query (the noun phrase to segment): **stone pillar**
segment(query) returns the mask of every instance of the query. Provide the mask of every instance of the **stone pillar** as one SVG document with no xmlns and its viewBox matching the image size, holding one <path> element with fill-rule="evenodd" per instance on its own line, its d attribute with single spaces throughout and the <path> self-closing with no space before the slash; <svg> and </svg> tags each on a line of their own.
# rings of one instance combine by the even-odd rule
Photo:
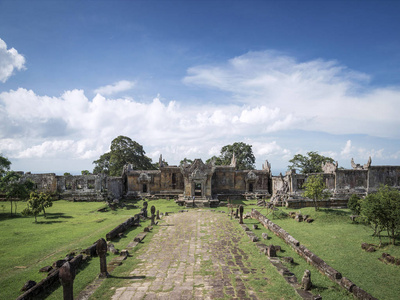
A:
<svg viewBox="0 0 400 300">
<path fill-rule="evenodd" d="M 97 241 L 96 251 L 100 259 L 100 272 L 99 277 L 104 278 L 104 277 L 108 277 L 107 266 L 106 256 L 107 250 L 107 245 L 106 241 L 102 238 Z"/>
<path fill-rule="evenodd" d="M 239 208 L 239 224 L 243 224 L 243 215 L 244 209 L 243 205 L 240 205 Z"/>
<path fill-rule="evenodd" d="M 66 300 L 73 300 L 73 283 L 75 276 L 75 270 L 73 266 L 68 262 L 65 262 L 59 270 L 59 278 L 61 283 L 63 287 L 63 299 Z"/>
<path fill-rule="evenodd" d="M 276 249 L 274 245 L 269 245 L 267 248 L 267 249 L 266 253 L 268 257 L 276 257 Z"/>
<path fill-rule="evenodd" d="M 147 210 L 148 204 L 145 200 L 143 204 L 142 213 L 143 217 L 147 218 Z"/>
<path fill-rule="evenodd" d="M 311 272 L 309 270 L 305 270 L 301 283 L 301 288 L 305 290 L 310 290 L 312 286 L 311 277 Z"/>
<path fill-rule="evenodd" d="M 156 215 L 156 219 L 159 220 L 160 220 L 159 210 L 157 210 Z"/>
<path fill-rule="evenodd" d="M 154 218 L 155 220 L 155 209 L 156 211 L 154 204 L 151 208 L 151 226 L 155 225 Z"/>
</svg>

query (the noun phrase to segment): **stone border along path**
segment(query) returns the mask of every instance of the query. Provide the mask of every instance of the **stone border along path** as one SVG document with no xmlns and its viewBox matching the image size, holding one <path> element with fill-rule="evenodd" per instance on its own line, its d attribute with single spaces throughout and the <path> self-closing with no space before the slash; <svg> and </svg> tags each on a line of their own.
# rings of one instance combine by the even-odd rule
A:
<svg viewBox="0 0 400 300">
<path fill-rule="evenodd" d="M 238 245 L 243 236 L 241 232 L 235 229 L 235 224 L 224 215 L 217 213 L 213 213 L 209 210 L 197 210 L 188 212 L 174 214 L 165 218 L 166 223 L 162 224 L 158 232 L 152 238 L 138 257 L 142 262 L 129 274 L 138 278 L 131 281 L 130 285 L 121 288 L 117 288 L 111 300 L 144 299 L 218 299 L 222 298 L 237 299 L 258 299 L 256 295 L 247 282 L 248 273 L 256 273 L 257 269 L 250 269 L 247 262 L 248 256 Z M 230 234 L 211 234 L 222 231 Z M 268 281 L 267 278 L 259 279 Z"/>
</svg>

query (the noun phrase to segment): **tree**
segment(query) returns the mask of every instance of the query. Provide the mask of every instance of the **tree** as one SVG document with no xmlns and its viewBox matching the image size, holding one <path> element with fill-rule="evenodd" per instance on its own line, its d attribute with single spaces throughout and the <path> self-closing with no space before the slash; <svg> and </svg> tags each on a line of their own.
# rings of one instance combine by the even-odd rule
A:
<svg viewBox="0 0 400 300">
<path fill-rule="evenodd" d="M 312 173 L 318 173 L 323 172 L 322 169 L 322 163 L 328 163 L 326 162 L 334 163 L 334 159 L 318 154 L 319 153 L 315 151 L 311 151 L 307 153 L 307 157 L 301 154 L 297 154 L 290 160 L 288 161 L 292 164 L 288 166 L 288 169 L 297 169 L 301 171 L 299 172 L 305 174 Z"/>
<path fill-rule="evenodd" d="M 303 186 L 305 190 L 303 194 L 304 196 L 313 200 L 315 209 L 316 211 L 320 209 L 319 208 L 318 201 L 329 197 L 329 193 L 326 190 L 326 186 L 324 182 L 323 181 L 323 176 L 321 175 L 310 175 L 306 180 Z"/>
<path fill-rule="evenodd" d="M 183 166 L 187 164 L 192 164 L 193 162 L 193 160 L 189 159 L 185 157 L 185 158 L 181 160 L 179 165 L 182 166 Z"/>
<path fill-rule="evenodd" d="M 376 193 L 367 195 L 361 204 L 361 214 L 366 217 L 367 221 L 374 226 L 374 235 L 378 234 L 380 239 L 380 231 L 386 230 L 394 246 L 397 231 L 400 229 L 400 191 L 399 191 L 386 185 L 380 187 Z"/>
<path fill-rule="evenodd" d="M 34 187 L 34 183 L 30 180 L 21 181 L 21 177 L 18 173 L 13 171 L 9 171 L 0 180 L 0 190 L 4 192 L 6 196 L 6 198 L 10 201 L 11 205 L 11 214 L 12 216 L 13 202 L 14 199 L 20 199 L 22 200 L 28 198 L 30 191 L 32 191 Z"/>
<path fill-rule="evenodd" d="M 26 208 L 22 211 L 22 215 L 27 216 L 32 216 L 32 214 L 35 218 L 35 223 L 37 223 L 37 215 L 42 211 L 42 207 L 40 204 L 40 200 L 37 193 L 33 192 L 31 192 L 30 197 L 27 202 L 27 208 Z"/>
<path fill-rule="evenodd" d="M 11 162 L 5 157 L 0 154 L 0 177 L 3 177 L 10 168 Z"/>
<path fill-rule="evenodd" d="M 67 172 L 66 173 L 65 171 L 64 176 L 71 176 L 71 173 Z"/>
<path fill-rule="evenodd" d="M 356 215 L 360 215 L 361 211 L 361 201 L 362 201 L 360 197 L 356 194 L 352 194 L 348 201 L 348 205 L 347 203 L 348 208 L 352 211 L 352 213 Z"/>
<path fill-rule="evenodd" d="M 83 175 L 90 175 L 90 171 L 86 170 L 82 170 L 81 173 Z"/>
<path fill-rule="evenodd" d="M 214 156 L 206 161 L 206 163 L 213 161 L 217 165 L 230 165 L 232 160 L 233 154 L 235 155 L 236 163 L 236 169 L 241 170 L 251 170 L 255 168 L 254 163 L 255 165 L 255 157 L 252 150 L 252 146 L 242 142 L 235 142 L 234 144 L 230 145 L 223 146 L 219 157 Z"/>
<path fill-rule="evenodd" d="M 128 163 L 132 165 L 133 169 L 140 170 L 145 170 L 154 169 L 153 165 L 150 158 L 146 156 L 142 146 L 138 143 L 125 136 L 119 136 L 111 142 L 110 151 L 101 155 L 99 159 L 93 162 L 96 165 L 93 171 L 94 174 L 104 173 L 113 176 L 120 176 L 122 172 L 124 165 Z"/>
</svg>

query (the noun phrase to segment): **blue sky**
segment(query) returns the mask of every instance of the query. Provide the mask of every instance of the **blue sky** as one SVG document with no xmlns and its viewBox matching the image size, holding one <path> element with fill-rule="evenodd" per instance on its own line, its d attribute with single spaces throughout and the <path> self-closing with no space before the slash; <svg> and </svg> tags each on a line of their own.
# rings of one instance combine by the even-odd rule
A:
<svg viewBox="0 0 400 300">
<path fill-rule="evenodd" d="M 0 152 L 11 160 L 13 169 L 34 172 L 79 173 L 84 169 L 93 170 L 92 161 L 108 150 L 111 140 L 119 135 L 126 135 L 140 143 L 155 162 L 160 154 L 171 164 L 178 164 L 184 157 L 206 159 L 219 153 L 222 146 L 240 141 L 252 144 L 258 169 L 267 158 L 271 162 L 273 173 L 284 172 L 292 155 L 314 151 L 333 157 L 343 167 L 350 168 L 351 157 L 363 165 L 371 155 L 373 165 L 400 165 L 400 37 L 400 1 L 8 1 L 0 2 Z"/>
</svg>

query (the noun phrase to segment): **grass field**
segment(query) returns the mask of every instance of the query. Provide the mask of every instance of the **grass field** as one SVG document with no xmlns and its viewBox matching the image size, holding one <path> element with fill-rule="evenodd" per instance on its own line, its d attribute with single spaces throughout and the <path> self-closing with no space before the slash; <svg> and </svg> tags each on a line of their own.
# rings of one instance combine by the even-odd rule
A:
<svg viewBox="0 0 400 300">
<path fill-rule="evenodd" d="M 400 242 L 398 239 L 396 246 L 388 245 L 390 239 L 386 237 L 382 239 L 384 246 L 375 252 L 368 253 L 360 248 L 363 242 L 379 245 L 379 239 L 372 236 L 373 231 L 371 227 L 351 222 L 350 218 L 351 212 L 346 209 L 322 209 L 317 212 L 312 208 L 306 208 L 299 210 L 288 209 L 284 208 L 283 212 L 297 211 L 301 211 L 301 213 L 310 215 L 315 221 L 312 223 L 303 222 L 299 223 L 290 218 L 274 218 L 271 212 L 266 209 L 256 208 L 259 211 L 288 232 L 295 238 L 325 261 L 330 265 L 363 289 L 379 299 L 399 299 L 400 291 L 400 286 L 398 283 L 400 276 L 400 266 L 390 265 L 384 263 L 378 260 L 381 256 L 383 252 L 389 253 L 394 256 L 400 258 Z M 320 291 L 324 299 L 335 299 L 335 295 L 325 295 L 325 291 Z M 245 212 L 250 210 L 252 206 L 247 206 Z M 268 230 L 263 229 L 258 232 L 265 231 L 272 235 Z M 302 275 L 297 273 L 293 271 L 300 279 Z M 332 289 L 336 289 L 334 284 L 332 282 Z M 254 222 L 256 221 L 250 220 L 246 222 Z M 304 265 L 301 270 L 308 266 Z M 275 243 L 275 236 L 273 244 Z"/>
<path fill-rule="evenodd" d="M 89 246 L 123 221 L 139 212 L 143 201 L 128 203 L 127 207 L 115 211 L 97 212 L 105 203 L 87 202 L 72 203 L 60 200 L 47 210 L 48 217 L 39 216 L 37 225 L 32 217 L 9 217 L 9 202 L 2 202 L 4 209 L 0 208 L 0 299 L 14 299 L 20 294 L 19 290 L 28 279 L 39 281 L 45 277 L 47 273 L 38 273 L 39 269 L 65 257 L 70 251 L 78 251 Z M 361 242 L 378 244 L 379 240 L 372 236 L 372 228 L 363 225 L 351 223 L 349 210 L 339 210 L 323 209 L 316 213 L 313 208 L 300 209 L 303 214 L 308 214 L 316 220 L 312 223 L 298 223 L 291 218 L 281 219 L 273 217 L 269 210 L 257 208 L 254 201 L 237 201 L 245 205 L 245 212 L 255 208 L 282 227 L 308 248 L 356 284 L 379 299 L 398 299 L 400 288 L 398 281 L 400 277 L 400 266 L 382 264 L 378 259 L 384 251 L 396 257 L 400 257 L 400 240 L 396 246 L 386 245 L 376 252 L 368 253 L 361 249 Z M 265 244 L 281 245 L 283 251 L 277 256 L 293 256 L 296 264 L 287 267 L 301 280 L 305 268 L 311 270 L 314 287 L 313 294 L 320 293 L 324 299 L 352 299 L 352 296 L 345 293 L 340 288 L 309 265 L 281 240 L 263 227 L 254 231 L 260 238 L 263 231 L 267 232 L 271 238 Z M 99 259 L 94 258 L 78 272 L 74 285 L 75 296 L 87 285 L 95 279 L 99 272 Z M 162 212 L 173 212 L 182 209 L 172 201 L 162 200 L 149 201 L 149 207 L 153 205 Z M 143 227 L 139 227 L 126 233 L 126 237 L 113 242 L 116 248 L 123 249 L 139 232 L 143 231 Z M 125 274 L 137 263 L 134 256 L 114 271 L 116 276 Z M 62 291 L 61 287 L 57 287 L 45 299 L 61 299 Z M 100 289 L 109 290 L 110 284 L 118 286 L 124 281 L 114 277 L 113 283 L 109 280 L 108 285 Z M 255 220 L 247 219 L 244 221 L 251 227 Z M 19 202 L 17 210 L 21 211 L 25 205 Z M 242 247 L 251 247 L 255 245 L 245 243 Z M 228 208 L 219 208 L 217 210 L 228 210 Z M 390 240 L 383 238 L 384 243 Z M 282 209 L 287 212 L 292 210 Z M 140 251 L 140 247 L 134 250 Z M 256 259 L 255 253 L 252 259 Z"/>
<path fill-rule="evenodd" d="M 39 273 L 38 269 L 51 264 L 58 259 L 62 259 L 69 253 L 73 251 L 77 252 L 91 245 L 119 224 L 140 211 L 143 201 L 128 204 L 125 208 L 114 211 L 98 212 L 99 208 L 104 207 L 105 203 L 93 202 L 79 202 L 73 203 L 60 200 L 54 202 L 53 207 L 46 210 L 47 218 L 40 215 L 38 219 L 38 223 L 34 223 L 34 217 L 9 217 L 9 202 L 1 202 L 6 208 L 0 212 L 0 254 L 0 299 L 14 299 L 20 295 L 19 291 L 27 280 L 33 280 L 38 282 L 47 276 L 47 273 Z M 99 260 L 93 259 L 77 275 L 78 280 L 74 281 L 74 290 L 76 294 L 94 279 L 99 273 Z M 116 248 L 123 249 L 147 224 L 141 224 L 142 226 L 128 232 L 125 237 L 113 242 Z M 181 209 L 172 201 L 149 201 L 149 208 L 153 205 L 162 212 Z M 47 298 L 50 299 L 60 299 L 62 292 L 60 287 Z M 24 203 L 18 202 L 19 211 L 25 207 Z"/>
</svg>

